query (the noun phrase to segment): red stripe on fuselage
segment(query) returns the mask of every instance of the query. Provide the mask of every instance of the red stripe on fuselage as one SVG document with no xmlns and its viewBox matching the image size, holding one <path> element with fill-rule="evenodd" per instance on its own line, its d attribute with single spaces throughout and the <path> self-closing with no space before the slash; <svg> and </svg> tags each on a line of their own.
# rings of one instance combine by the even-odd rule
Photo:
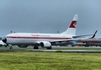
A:
<svg viewBox="0 0 101 70">
<path fill-rule="evenodd" d="M 70 39 L 72 38 L 68 38 L 56 37 L 34 37 L 28 36 L 30 37 L 25 36 L 27 37 L 23 36 L 9 36 L 6 38 L 19 38 L 32 39 Z"/>
</svg>

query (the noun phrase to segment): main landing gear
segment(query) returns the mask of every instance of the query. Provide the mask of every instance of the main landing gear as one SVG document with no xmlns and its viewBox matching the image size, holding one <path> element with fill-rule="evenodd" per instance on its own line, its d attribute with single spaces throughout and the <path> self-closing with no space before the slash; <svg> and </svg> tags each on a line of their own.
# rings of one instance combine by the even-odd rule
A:
<svg viewBox="0 0 101 70">
<path fill-rule="evenodd" d="M 51 45 L 50 47 L 47 47 L 47 49 L 52 49 Z"/>
<path fill-rule="evenodd" d="M 39 49 L 39 44 L 35 44 L 33 48 L 34 49 Z M 43 47 L 41 48 L 46 48 L 50 50 L 51 49 L 52 49 L 51 45 L 50 47 Z"/>
<path fill-rule="evenodd" d="M 40 45 L 36 44 L 35 44 L 33 48 L 34 49 L 39 49 L 38 45 L 39 46 Z"/>
<path fill-rule="evenodd" d="M 12 49 L 12 45 L 10 44 L 8 45 L 10 49 Z"/>
</svg>

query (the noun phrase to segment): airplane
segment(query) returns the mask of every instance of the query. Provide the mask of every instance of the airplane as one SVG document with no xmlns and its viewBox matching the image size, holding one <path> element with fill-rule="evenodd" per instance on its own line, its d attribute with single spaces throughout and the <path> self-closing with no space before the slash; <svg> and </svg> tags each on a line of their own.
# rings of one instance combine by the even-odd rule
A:
<svg viewBox="0 0 101 70">
<path fill-rule="evenodd" d="M 76 38 L 84 36 L 88 36 L 87 35 L 83 35 L 77 36 L 75 35 L 76 31 L 76 24 L 78 19 L 78 15 L 76 14 L 73 19 L 66 31 L 65 31 L 61 33 L 55 33 L 57 34 L 49 33 L 11 33 L 5 36 L 6 37 L 1 40 L 8 45 L 9 45 L 10 49 L 12 49 L 12 45 L 17 45 L 21 48 L 26 47 L 29 45 L 35 46 L 34 47 L 34 49 L 38 49 L 39 47 L 40 46 L 48 49 L 52 49 L 52 43 L 57 42 L 68 41 L 73 39 Z"/>
</svg>

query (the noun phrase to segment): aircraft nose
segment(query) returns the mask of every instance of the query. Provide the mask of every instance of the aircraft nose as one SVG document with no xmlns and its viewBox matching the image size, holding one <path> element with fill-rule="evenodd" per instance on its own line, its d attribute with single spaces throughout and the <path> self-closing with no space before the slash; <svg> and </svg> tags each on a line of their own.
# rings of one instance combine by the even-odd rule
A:
<svg viewBox="0 0 101 70">
<path fill-rule="evenodd" d="M 7 39 L 5 38 L 4 38 L 1 40 L 5 43 L 7 43 Z"/>
</svg>

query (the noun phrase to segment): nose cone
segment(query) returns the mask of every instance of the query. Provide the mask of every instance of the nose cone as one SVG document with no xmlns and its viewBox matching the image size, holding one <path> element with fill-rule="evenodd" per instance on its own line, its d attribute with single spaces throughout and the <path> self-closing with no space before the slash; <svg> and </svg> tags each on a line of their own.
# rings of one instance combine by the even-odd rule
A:
<svg viewBox="0 0 101 70">
<path fill-rule="evenodd" d="M 7 44 L 7 38 L 10 38 L 12 34 L 13 33 L 6 35 L 3 39 L 2 37 L 2 41 Z"/>
<path fill-rule="evenodd" d="M 5 38 L 4 38 L 1 40 L 5 43 L 7 43 L 7 39 Z"/>
</svg>

